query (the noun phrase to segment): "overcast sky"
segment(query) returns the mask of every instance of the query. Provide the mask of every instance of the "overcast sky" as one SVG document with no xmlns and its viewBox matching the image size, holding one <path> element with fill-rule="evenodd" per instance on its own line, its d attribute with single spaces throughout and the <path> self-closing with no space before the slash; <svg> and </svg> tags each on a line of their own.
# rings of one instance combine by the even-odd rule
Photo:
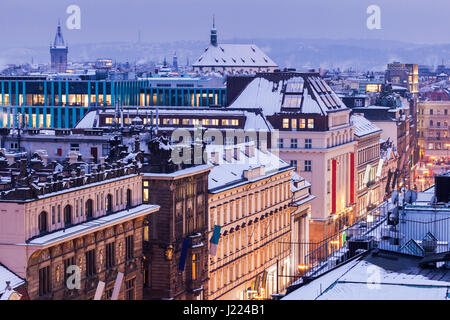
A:
<svg viewBox="0 0 450 320">
<path fill-rule="evenodd" d="M 2 45 L 48 45 L 54 36 L 58 18 L 62 19 L 64 28 L 62 33 L 69 44 L 91 42 L 118 41 L 136 41 L 140 29 L 142 41 L 151 42 L 182 40 L 208 40 L 212 21 L 212 14 L 216 14 L 216 23 L 220 40 L 238 38 L 281 38 L 384 39 L 433 44 L 438 43 L 449 43 L 450 17 L 450 0 L 444 0 L 67 0 L 0 0 L 0 25 Z M 73 3 L 81 7 L 81 30 L 69 30 L 64 26 L 68 16 L 65 9 Z M 367 15 L 366 8 L 374 3 L 381 8 L 381 30 L 368 30 L 366 26 Z"/>
</svg>

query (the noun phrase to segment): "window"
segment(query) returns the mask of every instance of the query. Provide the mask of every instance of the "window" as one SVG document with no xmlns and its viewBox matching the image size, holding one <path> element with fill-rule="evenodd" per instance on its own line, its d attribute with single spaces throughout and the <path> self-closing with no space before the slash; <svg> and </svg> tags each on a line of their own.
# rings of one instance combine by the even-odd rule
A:
<svg viewBox="0 0 450 320">
<path fill-rule="evenodd" d="M 108 214 L 111 213 L 112 213 L 113 209 L 113 202 L 112 195 L 110 194 L 108 194 L 106 198 L 106 210 Z"/>
<path fill-rule="evenodd" d="M 305 139 L 305 148 L 307 149 L 311 149 L 312 147 L 312 139 Z"/>
<path fill-rule="evenodd" d="M 239 120 L 235 119 L 232 119 L 231 121 L 231 125 L 234 126 L 238 126 L 239 124 Z"/>
<path fill-rule="evenodd" d="M 135 298 L 135 278 L 128 280 L 125 283 L 125 299 L 128 300 L 134 300 Z"/>
<path fill-rule="evenodd" d="M 39 269 L 39 296 L 43 296 L 50 293 L 51 289 L 50 269 L 50 266 L 49 266 Z"/>
<path fill-rule="evenodd" d="M 41 212 L 38 217 L 38 223 L 39 233 L 41 234 L 46 232 L 47 230 L 47 212 Z"/>
<path fill-rule="evenodd" d="M 226 119 L 222 119 L 222 126 L 228 126 L 230 124 L 230 120 Z"/>
<path fill-rule="evenodd" d="M 59 204 L 57 208 L 58 209 L 57 216 L 57 222 L 60 223 L 61 221 L 61 207 Z"/>
<path fill-rule="evenodd" d="M 433 115 L 433 109 L 430 109 L 430 115 Z"/>
<path fill-rule="evenodd" d="M 109 143 L 104 143 L 106 144 L 102 144 L 102 155 L 103 157 L 107 157 L 109 155 L 111 146 L 110 145 Z"/>
<path fill-rule="evenodd" d="M 297 147 L 297 139 L 291 139 L 291 143 L 290 148 L 292 149 L 296 149 Z"/>
<path fill-rule="evenodd" d="M 73 151 L 80 151 L 80 149 L 79 144 L 71 144 L 70 146 L 70 150 Z"/>
<path fill-rule="evenodd" d="M 278 147 L 279 149 L 284 148 L 283 143 L 284 145 L 284 141 L 283 138 L 279 138 L 278 141 Z"/>
<path fill-rule="evenodd" d="M 64 209 L 64 222 L 66 226 L 70 226 L 72 223 L 72 209 L 71 205 L 66 205 Z"/>
<path fill-rule="evenodd" d="M 143 181 L 143 201 L 144 203 L 148 203 L 149 199 L 149 181 Z"/>
<path fill-rule="evenodd" d="M 127 236 L 125 240 L 126 244 L 125 245 L 126 260 L 132 259 L 134 256 L 134 239 L 133 235 L 129 235 L 131 236 Z"/>
<path fill-rule="evenodd" d="M 294 129 L 298 128 L 297 127 L 297 119 L 291 119 L 291 127 Z"/>
<path fill-rule="evenodd" d="M 305 168 L 304 169 L 305 172 L 311 172 L 312 168 L 312 161 L 310 160 L 305 160 L 304 163 Z"/>
<path fill-rule="evenodd" d="M 285 128 L 289 128 L 289 119 L 285 118 L 284 117 L 282 127 Z"/>
<path fill-rule="evenodd" d="M 294 167 L 296 171 L 297 169 L 297 160 L 290 160 L 290 166 Z"/>
<path fill-rule="evenodd" d="M 302 129 L 306 128 L 306 120 L 304 119 L 300 119 L 299 122 L 299 127 Z"/>
<path fill-rule="evenodd" d="M 195 254 L 193 254 L 192 257 L 192 280 L 196 280 L 199 274 L 199 267 L 200 263 L 197 255 Z"/>
<path fill-rule="evenodd" d="M 127 208 L 131 208 L 132 206 L 132 191 L 129 189 L 127 189 L 126 196 L 126 206 Z"/>
<path fill-rule="evenodd" d="M 91 250 L 86 252 L 86 276 L 89 276 L 87 277 L 94 275 L 96 272 L 95 253 L 95 249 Z"/>
<path fill-rule="evenodd" d="M 108 268 L 108 269 L 114 266 L 115 264 L 115 243 L 114 242 L 106 244 L 106 268 Z"/>
<path fill-rule="evenodd" d="M 52 206 L 51 210 L 52 212 L 52 225 L 55 224 L 55 206 Z"/>
<path fill-rule="evenodd" d="M 308 119 L 308 128 L 310 129 L 314 128 L 314 119 Z"/>
</svg>

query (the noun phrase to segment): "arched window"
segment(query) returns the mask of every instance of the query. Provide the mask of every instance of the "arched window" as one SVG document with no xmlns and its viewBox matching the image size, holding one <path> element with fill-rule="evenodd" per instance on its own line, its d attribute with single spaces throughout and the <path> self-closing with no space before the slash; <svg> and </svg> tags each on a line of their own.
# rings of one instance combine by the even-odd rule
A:
<svg viewBox="0 0 450 320">
<path fill-rule="evenodd" d="M 85 208 L 86 206 L 85 210 L 86 216 L 88 219 L 93 217 L 93 200 L 91 199 L 89 199 L 86 201 Z"/>
<path fill-rule="evenodd" d="M 112 213 L 113 209 L 112 210 L 113 206 L 113 202 L 112 195 L 110 194 L 108 194 L 106 198 L 106 210 L 108 214 L 111 213 Z"/>
<path fill-rule="evenodd" d="M 132 193 L 131 189 L 127 189 L 126 196 L 126 207 L 128 208 L 132 207 Z"/>
<path fill-rule="evenodd" d="M 39 233 L 41 234 L 47 232 L 47 212 L 43 211 L 45 212 L 41 212 L 38 217 L 38 223 Z"/>
<path fill-rule="evenodd" d="M 71 225 L 72 223 L 72 209 L 71 205 L 66 205 L 64 209 L 64 222 L 66 226 Z"/>
</svg>

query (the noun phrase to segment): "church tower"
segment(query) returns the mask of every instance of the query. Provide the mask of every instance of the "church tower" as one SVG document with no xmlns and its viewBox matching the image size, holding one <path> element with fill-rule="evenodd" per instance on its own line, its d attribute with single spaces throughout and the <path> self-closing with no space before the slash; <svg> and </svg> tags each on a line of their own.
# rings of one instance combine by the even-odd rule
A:
<svg viewBox="0 0 450 320">
<path fill-rule="evenodd" d="M 55 36 L 53 44 L 50 45 L 51 65 L 51 69 L 53 72 L 62 73 L 66 72 L 67 66 L 68 47 L 65 42 L 61 30 L 61 21 L 58 22 L 57 32 Z"/>
<path fill-rule="evenodd" d="M 213 26 L 211 30 L 210 40 L 211 44 L 211 45 L 216 46 L 217 46 L 217 31 L 215 27 L 215 17 L 213 14 Z"/>
</svg>

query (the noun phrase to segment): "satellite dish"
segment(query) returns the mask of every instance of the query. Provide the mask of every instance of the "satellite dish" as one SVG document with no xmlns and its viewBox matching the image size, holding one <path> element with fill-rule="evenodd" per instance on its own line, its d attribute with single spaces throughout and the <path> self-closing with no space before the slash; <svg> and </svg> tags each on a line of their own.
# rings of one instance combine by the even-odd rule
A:
<svg viewBox="0 0 450 320">
<path fill-rule="evenodd" d="M 394 190 L 391 197 L 391 201 L 393 204 L 397 204 L 398 200 L 398 191 L 396 190 Z"/>
</svg>

